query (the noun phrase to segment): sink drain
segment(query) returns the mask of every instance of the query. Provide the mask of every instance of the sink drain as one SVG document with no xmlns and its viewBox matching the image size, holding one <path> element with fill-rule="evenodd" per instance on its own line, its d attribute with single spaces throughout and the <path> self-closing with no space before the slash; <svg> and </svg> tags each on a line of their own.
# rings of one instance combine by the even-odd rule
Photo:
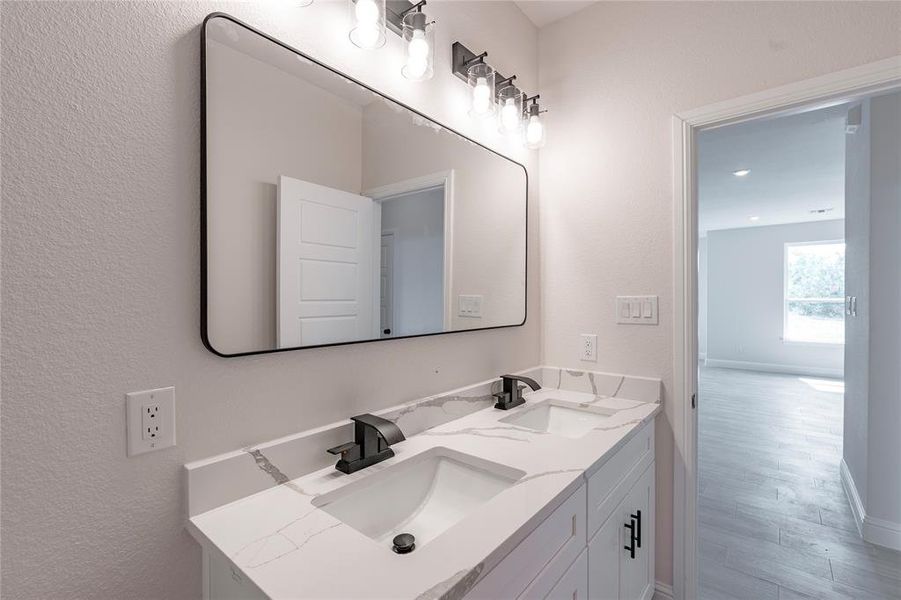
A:
<svg viewBox="0 0 901 600">
<path fill-rule="evenodd" d="M 395 553 L 404 554 L 412 552 L 415 548 L 415 538 L 412 534 L 406 533 L 401 533 L 393 538 L 392 544 L 393 544 L 392 548 Z"/>
</svg>

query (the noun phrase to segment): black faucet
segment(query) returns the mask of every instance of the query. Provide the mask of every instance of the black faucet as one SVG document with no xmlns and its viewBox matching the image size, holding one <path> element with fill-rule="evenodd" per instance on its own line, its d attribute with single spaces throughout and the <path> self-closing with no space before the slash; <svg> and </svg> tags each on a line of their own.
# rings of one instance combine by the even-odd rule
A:
<svg viewBox="0 0 901 600">
<path fill-rule="evenodd" d="M 395 455 L 390 445 L 406 440 L 398 426 L 391 421 L 371 414 L 363 414 L 351 418 L 354 423 L 354 441 L 327 450 L 330 454 L 337 455 L 341 457 L 335 466 L 336 470 L 349 474 L 382 461 Z"/>
<path fill-rule="evenodd" d="M 522 396 L 522 389 L 517 382 L 523 382 L 536 391 L 542 388 L 535 380 L 527 377 L 512 375 L 502 375 L 503 388 L 503 392 L 492 394 L 497 400 L 495 407 L 496 409 L 507 410 L 526 403 Z"/>
</svg>

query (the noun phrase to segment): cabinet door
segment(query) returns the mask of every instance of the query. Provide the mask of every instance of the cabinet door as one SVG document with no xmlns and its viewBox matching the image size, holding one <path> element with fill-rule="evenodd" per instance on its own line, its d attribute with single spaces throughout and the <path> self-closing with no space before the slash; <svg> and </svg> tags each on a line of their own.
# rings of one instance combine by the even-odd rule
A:
<svg viewBox="0 0 901 600">
<path fill-rule="evenodd" d="M 620 508 L 619 505 L 602 525 L 589 545 L 588 552 L 589 579 L 588 586 L 588 595 L 591 600 L 620 600 L 620 555 L 623 551 L 621 542 L 622 536 L 623 523 L 620 518 Z"/>
<path fill-rule="evenodd" d="M 638 600 L 649 599 L 653 596 L 654 586 L 654 539 L 655 535 L 654 519 L 654 468 L 652 464 L 634 485 L 615 513 L 620 516 L 619 572 L 620 589 L 619 599 L 624 600 Z M 631 547 L 633 543 L 631 531 L 622 525 L 634 523 L 635 537 L 634 544 L 635 548 L 634 559 L 627 547 Z"/>
</svg>

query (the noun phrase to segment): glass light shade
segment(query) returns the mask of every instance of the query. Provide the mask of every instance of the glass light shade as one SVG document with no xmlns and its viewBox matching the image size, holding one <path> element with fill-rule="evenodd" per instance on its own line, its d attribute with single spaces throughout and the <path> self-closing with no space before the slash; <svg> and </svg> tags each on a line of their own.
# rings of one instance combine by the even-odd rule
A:
<svg viewBox="0 0 901 600">
<path fill-rule="evenodd" d="M 525 143 L 528 149 L 538 149 L 544 146 L 546 134 L 545 129 L 545 125 L 539 114 L 529 116 L 525 126 Z"/>
<path fill-rule="evenodd" d="M 434 22 L 427 23 L 426 15 L 421 12 L 412 12 L 406 14 L 403 19 L 403 28 L 402 35 L 406 45 L 405 63 L 401 70 L 402 75 L 406 78 L 413 81 L 422 81 L 430 79 L 433 75 L 434 51 Z"/>
<path fill-rule="evenodd" d="M 350 7 L 351 29 L 349 35 L 350 40 L 358 47 L 366 49 L 374 49 L 383 46 L 386 41 L 386 11 L 385 0 L 351 0 Z"/>
<path fill-rule="evenodd" d="M 469 115 L 481 118 L 491 116 L 495 110 L 495 71 L 490 65 L 483 63 L 477 63 L 469 67 L 468 72 L 468 82 L 471 87 L 472 98 L 471 98 Z"/>
<path fill-rule="evenodd" d="M 497 100 L 498 126 L 501 133 L 509 135 L 520 133 L 523 117 L 523 96 L 521 90 L 515 86 L 509 85 L 500 90 L 497 95 Z"/>
</svg>

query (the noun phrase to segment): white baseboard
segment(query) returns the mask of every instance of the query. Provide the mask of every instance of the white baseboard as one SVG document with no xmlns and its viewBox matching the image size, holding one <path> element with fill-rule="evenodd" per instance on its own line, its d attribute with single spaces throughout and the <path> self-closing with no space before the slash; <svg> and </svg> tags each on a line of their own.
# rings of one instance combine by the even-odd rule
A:
<svg viewBox="0 0 901 600">
<path fill-rule="evenodd" d="M 655 593 L 652 600 L 674 600 L 674 592 L 672 586 L 658 581 L 655 586 Z"/>
<path fill-rule="evenodd" d="M 840 463 L 840 475 L 842 486 L 848 499 L 856 525 L 861 536 L 865 541 L 896 550 L 901 550 L 901 524 L 868 516 L 860 497 L 855 483 L 846 462 L 842 459 Z"/>
<path fill-rule="evenodd" d="M 761 363 L 757 362 L 728 360 L 707 358 L 704 364 L 708 367 L 714 367 L 767 372 L 815 376 L 837 378 L 843 378 L 843 369 L 839 369 L 824 367 L 811 367 L 799 365 L 789 365 L 770 363 Z"/>
<path fill-rule="evenodd" d="M 852 476 L 843 457 L 840 462 L 840 479 L 847 498 L 859 533 L 863 536 L 863 520 L 865 516 L 865 511 Z"/>
</svg>

